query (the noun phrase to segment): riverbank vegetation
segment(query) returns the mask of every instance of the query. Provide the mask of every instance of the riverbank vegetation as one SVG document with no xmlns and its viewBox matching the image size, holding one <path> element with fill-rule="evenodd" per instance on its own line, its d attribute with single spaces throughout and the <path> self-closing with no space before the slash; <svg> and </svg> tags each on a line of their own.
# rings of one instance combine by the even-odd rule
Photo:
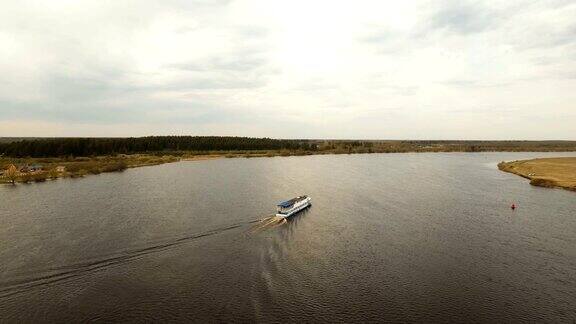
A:
<svg viewBox="0 0 576 324">
<path fill-rule="evenodd" d="M 0 170 L 5 171 L 0 178 L 0 183 L 11 183 L 18 182 L 22 183 L 39 182 L 64 177 L 76 178 L 92 174 L 98 174 L 108 172 L 119 172 L 129 168 L 173 162 L 180 160 L 177 157 L 171 156 L 132 155 L 119 155 L 115 156 L 83 157 L 47 158 L 8 158 L 4 157 L 0 158 Z"/>
<path fill-rule="evenodd" d="M 536 186 L 552 188 L 561 188 L 569 190 L 576 191 L 576 158 L 572 157 L 564 158 L 545 158 L 506 162 L 502 162 L 498 164 L 499 169 L 503 171 L 512 173 L 521 176 L 530 180 L 530 184 Z"/>
<path fill-rule="evenodd" d="M 0 182 L 39 182 L 62 177 L 81 177 L 86 175 L 121 171 L 127 168 L 160 164 L 179 161 L 217 158 L 293 156 L 323 154 L 403 153 L 410 152 L 478 152 L 501 151 L 576 151 L 576 141 L 424 141 L 376 140 L 288 140 L 264 138 L 232 137 L 170 136 L 154 136 L 150 137 L 124 138 L 0 138 L 0 172 L 4 173 L 0 178 Z M 8 179 L 5 172 L 12 164 L 17 168 L 16 179 Z"/>
</svg>

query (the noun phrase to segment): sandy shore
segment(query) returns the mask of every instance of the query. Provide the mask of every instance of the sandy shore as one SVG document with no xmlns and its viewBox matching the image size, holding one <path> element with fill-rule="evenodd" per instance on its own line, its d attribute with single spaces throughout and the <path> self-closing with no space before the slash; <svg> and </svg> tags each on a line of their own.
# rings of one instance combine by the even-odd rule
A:
<svg viewBox="0 0 576 324">
<path fill-rule="evenodd" d="M 512 173 L 521 176 L 530 180 L 530 184 L 536 186 L 552 188 L 559 188 L 576 191 L 576 157 L 566 157 L 564 158 L 543 158 L 537 159 L 506 162 L 502 162 L 498 164 L 499 169 L 503 171 Z"/>
</svg>

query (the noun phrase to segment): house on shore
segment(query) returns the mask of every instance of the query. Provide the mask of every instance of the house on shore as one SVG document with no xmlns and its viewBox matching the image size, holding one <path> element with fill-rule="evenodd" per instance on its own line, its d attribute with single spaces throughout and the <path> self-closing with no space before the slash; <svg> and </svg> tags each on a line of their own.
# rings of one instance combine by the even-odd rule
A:
<svg viewBox="0 0 576 324">
<path fill-rule="evenodd" d="M 33 164 L 35 165 L 25 165 L 21 167 L 20 167 L 19 171 L 22 173 L 36 172 L 41 171 L 43 170 L 43 166 L 38 164 Z"/>
</svg>

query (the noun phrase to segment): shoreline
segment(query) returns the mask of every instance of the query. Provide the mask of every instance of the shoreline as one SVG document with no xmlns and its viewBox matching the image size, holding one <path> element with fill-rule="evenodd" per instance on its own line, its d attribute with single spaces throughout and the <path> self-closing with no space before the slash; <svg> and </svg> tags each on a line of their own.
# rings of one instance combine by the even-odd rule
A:
<svg viewBox="0 0 576 324">
<path fill-rule="evenodd" d="M 576 192 L 576 157 L 562 157 L 560 158 L 539 158 L 527 160 L 522 160 L 505 162 L 501 162 L 497 165 L 499 170 L 517 175 L 529 180 L 530 185 L 547 188 L 557 188 Z"/>
<path fill-rule="evenodd" d="M 4 171 L 9 164 L 19 165 L 42 164 L 43 170 L 34 172 L 24 173 L 19 172 L 13 183 L 21 183 L 44 182 L 48 180 L 55 180 L 61 178 L 81 178 L 85 176 L 113 172 L 121 172 L 127 169 L 186 161 L 202 161 L 226 158 L 253 158 L 321 155 L 343 155 L 358 154 L 425 153 L 502 153 L 503 151 L 468 152 L 464 151 L 413 151 L 391 152 L 352 152 L 330 151 L 282 151 L 223 151 L 200 153 L 189 152 L 182 154 L 168 154 L 164 155 L 148 154 L 140 154 L 88 157 L 46 158 L 16 158 L 0 157 L 0 171 Z M 512 162 L 502 162 L 498 164 L 498 168 L 503 171 L 513 173 L 531 180 L 532 185 L 545 187 L 557 187 L 576 191 L 576 185 L 567 187 L 539 178 L 535 179 L 524 172 L 519 172 L 507 166 L 512 163 L 517 163 L 523 161 L 514 161 Z M 12 181 L 0 175 L 0 184 L 12 184 Z M 54 171 L 59 167 L 66 170 L 61 172 Z M 531 150 L 524 153 L 537 153 Z M 540 153 L 552 153 L 547 150 Z M 510 153 L 520 153 L 517 151 L 510 151 Z"/>
</svg>

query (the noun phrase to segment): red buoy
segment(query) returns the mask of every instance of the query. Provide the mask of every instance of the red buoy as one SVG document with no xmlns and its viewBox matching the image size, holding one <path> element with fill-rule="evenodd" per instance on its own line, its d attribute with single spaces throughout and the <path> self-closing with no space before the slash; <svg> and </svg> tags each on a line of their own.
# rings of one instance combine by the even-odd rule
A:
<svg viewBox="0 0 576 324">
<path fill-rule="evenodd" d="M 516 209 L 516 205 L 514 204 L 512 204 L 511 207 L 512 210 L 515 210 Z"/>
</svg>

